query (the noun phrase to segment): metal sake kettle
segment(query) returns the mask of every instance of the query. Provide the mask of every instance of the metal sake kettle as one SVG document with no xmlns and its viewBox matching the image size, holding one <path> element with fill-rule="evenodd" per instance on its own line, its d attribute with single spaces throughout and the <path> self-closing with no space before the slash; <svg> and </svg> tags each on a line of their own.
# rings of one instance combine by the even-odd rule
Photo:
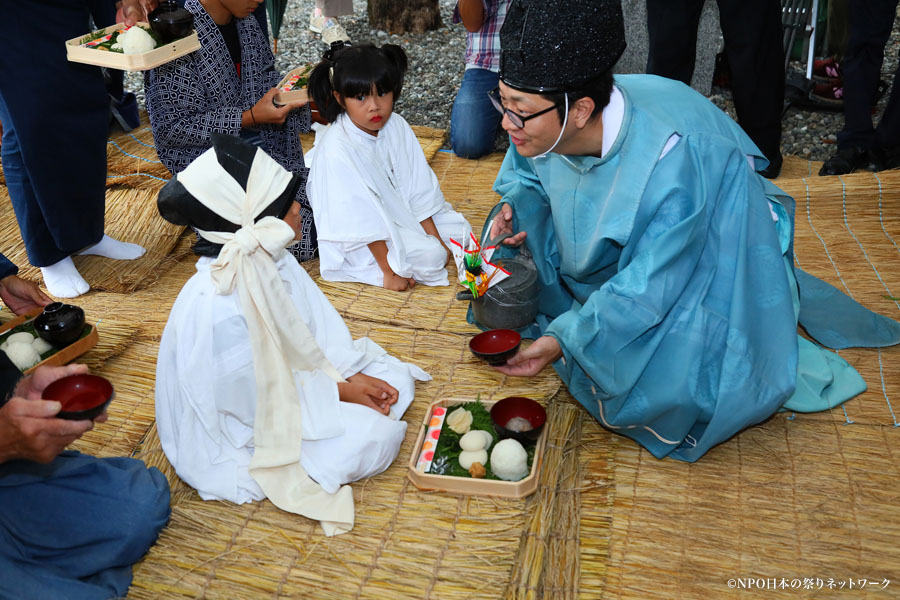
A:
<svg viewBox="0 0 900 600">
<path fill-rule="evenodd" d="M 482 296 L 475 298 L 469 290 L 460 291 L 456 297 L 460 300 L 470 300 L 474 318 L 482 326 L 488 329 L 519 329 L 534 321 L 538 310 L 538 281 L 536 265 L 526 246 L 522 245 L 518 257 L 500 259 L 496 262 L 510 273 L 509 277 L 488 288 Z M 487 245 L 498 245 L 510 235 L 506 234 L 490 241 Z"/>
</svg>

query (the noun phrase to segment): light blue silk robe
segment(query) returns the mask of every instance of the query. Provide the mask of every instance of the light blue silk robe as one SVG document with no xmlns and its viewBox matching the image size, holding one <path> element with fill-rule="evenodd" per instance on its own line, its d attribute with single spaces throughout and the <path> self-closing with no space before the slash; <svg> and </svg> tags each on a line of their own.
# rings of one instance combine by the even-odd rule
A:
<svg viewBox="0 0 900 600">
<path fill-rule="evenodd" d="M 539 314 L 530 334 L 554 336 L 559 342 L 564 356 L 553 365 L 575 398 L 607 428 L 635 439 L 656 456 L 695 461 L 712 447 L 783 408 L 801 411 L 823 410 L 865 390 L 863 379 L 841 357 L 797 336 L 798 318 L 811 334 L 832 345 L 888 345 L 900 342 L 900 325 L 863 308 L 832 287 L 792 267 L 793 199 L 750 169 L 746 156 L 754 156 L 758 169 L 766 166 L 765 158 L 734 121 L 685 85 L 653 76 L 638 75 L 615 78 L 626 104 L 619 136 L 604 157 L 550 155 L 526 160 L 510 147 L 494 187 L 514 209 L 514 229 L 528 231 L 526 242 L 537 262 L 540 284 Z M 659 157 L 669 137 L 677 132 L 682 138 L 663 158 Z"/>
</svg>

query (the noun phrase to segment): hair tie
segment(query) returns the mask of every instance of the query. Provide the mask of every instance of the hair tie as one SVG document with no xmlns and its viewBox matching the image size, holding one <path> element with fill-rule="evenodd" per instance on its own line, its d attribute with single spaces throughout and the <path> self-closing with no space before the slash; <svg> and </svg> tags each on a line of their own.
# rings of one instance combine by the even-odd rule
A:
<svg viewBox="0 0 900 600">
<path fill-rule="evenodd" d="M 333 81 L 334 77 L 334 69 L 333 67 L 329 67 L 329 81 L 333 89 L 334 83 Z"/>
<path fill-rule="evenodd" d="M 331 43 L 329 49 L 323 53 L 323 59 L 328 60 L 333 60 L 334 55 L 339 51 L 346 47 L 350 47 L 352 46 L 351 42 L 343 40 L 339 40 Z"/>
</svg>

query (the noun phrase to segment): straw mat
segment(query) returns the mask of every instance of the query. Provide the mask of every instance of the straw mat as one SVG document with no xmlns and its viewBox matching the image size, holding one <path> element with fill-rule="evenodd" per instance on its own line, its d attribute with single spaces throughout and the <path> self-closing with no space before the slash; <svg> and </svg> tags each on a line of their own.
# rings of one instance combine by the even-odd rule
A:
<svg viewBox="0 0 900 600">
<path fill-rule="evenodd" d="M 134 188 L 158 190 L 172 175 L 161 162 L 156 153 L 152 131 L 147 113 L 141 112 L 141 122 L 145 124 L 128 133 L 122 132 L 112 133 L 107 143 L 107 185 L 123 185 Z"/>
<path fill-rule="evenodd" d="M 181 257 L 169 256 L 184 228 L 167 223 L 159 216 L 156 206 L 156 190 L 123 188 L 108 188 L 106 195 L 105 226 L 106 233 L 117 239 L 142 245 L 147 251 L 142 257 L 131 261 L 118 261 L 96 256 L 74 256 L 73 260 L 82 276 L 91 284 L 92 289 L 116 292 L 128 292 L 153 284 L 166 269 L 171 267 Z M 5 187 L 0 187 L 0 249 L 12 262 L 20 266 L 20 277 L 37 282 L 43 282 L 39 268 L 30 266 L 21 238 L 20 231 Z"/>
</svg>

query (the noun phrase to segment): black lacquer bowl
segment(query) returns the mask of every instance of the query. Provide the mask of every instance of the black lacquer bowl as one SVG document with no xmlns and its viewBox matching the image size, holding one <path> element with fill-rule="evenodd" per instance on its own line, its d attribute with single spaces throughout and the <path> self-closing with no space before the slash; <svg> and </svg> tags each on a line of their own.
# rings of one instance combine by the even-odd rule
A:
<svg viewBox="0 0 900 600">
<path fill-rule="evenodd" d="M 85 313 L 80 307 L 59 302 L 53 302 L 45 307 L 42 313 L 35 318 L 33 325 L 37 335 L 60 350 L 79 339 L 85 324 Z"/>
<path fill-rule="evenodd" d="M 180 6 L 174 0 L 163 0 L 148 16 L 149 23 L 152 30 L 159 36 L 164 44 L 190 35 L 193 31 L 194 17 L 192 13 Z"/>
</svg>

